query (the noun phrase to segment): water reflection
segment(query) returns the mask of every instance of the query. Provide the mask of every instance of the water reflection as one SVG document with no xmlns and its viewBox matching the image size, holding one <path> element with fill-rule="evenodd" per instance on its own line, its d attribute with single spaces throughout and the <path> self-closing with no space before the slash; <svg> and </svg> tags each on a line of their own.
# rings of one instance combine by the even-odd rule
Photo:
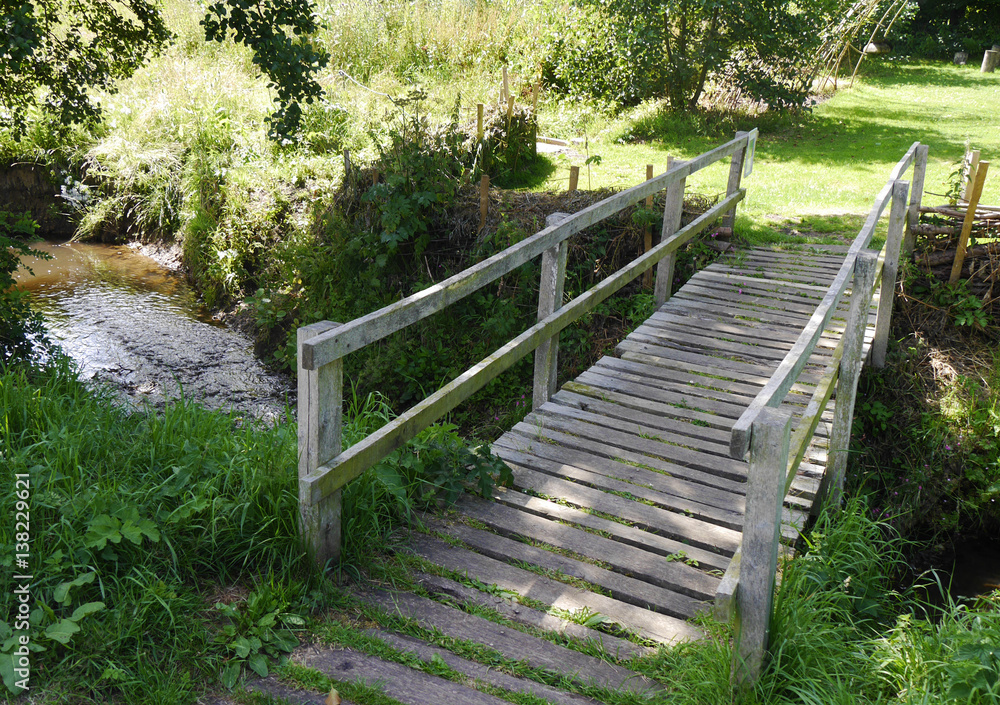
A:
<svg viewBox="0 0 1000 705">
<path fill-rule="evenodd" d="M 267 372 L 253 355 L 250 341 L 214 320 L 184 280 L 152 260 L 125 247 L 78 243 L 41 243 L 34 248 L 54 255 L 51 261 L 32 259 L 27 262 L 34 272 L 33 276 L 22 270 L 16 275 L 20 285 L 32 292 L 35 308 L 44 314 L 49 333 L 78 364 L 83 378 L 111 381 L 133 399 L 143 399 L 158 404 L 181 393 L 216 408 L 234 407 L 269 417 L 280 411 L 290 383 Z"/>
</svg>

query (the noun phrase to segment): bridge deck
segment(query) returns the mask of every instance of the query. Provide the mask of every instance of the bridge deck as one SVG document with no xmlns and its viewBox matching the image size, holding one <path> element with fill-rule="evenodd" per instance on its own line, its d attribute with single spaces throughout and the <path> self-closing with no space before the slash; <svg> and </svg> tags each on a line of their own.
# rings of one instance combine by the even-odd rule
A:
<svg viewBox="0 0 1000 705">
<path fill-rule="evenodd" d="M 804 247 L 797 251 L 753 250 L 727 255 L 696 275 L 617 348 L 617 357 L 604 357 L 494 443 L 494 450 L 514 470 L 515 488 L 499 492 L 496 501 L 467 498 L 447 517 L 426 518 L 430 533 L 414 533 L 407 549 L 418 557 L 415 579 L 428 597 L 400 591 L 367 593 L 360 597 L 386 615 L 405 617 L 434 636 L 435 644 L 373 628 L 370 634 L 427 663 L 442 659 L 468 679 L 562 703 L 593 703 L 592 698 L 494 670 L 440 648 L 441 640 L 475 641 L 507 659 L 559 674 L 571 682 L 610 689 L 661 691 L 663 686 L 630 670 L 630 658 L 648 653 L 652 645 L 699 638 L 702 632 L 687 620 L 708 607 L 741 537 L 747 463 L 729 458 L 729 430 L 787 353 L 840 267 L 846 248 Z M 382 679 L 388 694 L 404 702 L 504 702 L 487 693 L 352 651 L 300 653 L 300 660 L 337 678 Z M 824 468 L 831 411 L 827 410 L 786 499 L 783 534 L 790 543 L 807 519 Z M 784 404 L 800 414 L 839 340 L 847 298 Z M 483 619 L 482 607 L 492 610 L 493 619 Z"/>
</svg>

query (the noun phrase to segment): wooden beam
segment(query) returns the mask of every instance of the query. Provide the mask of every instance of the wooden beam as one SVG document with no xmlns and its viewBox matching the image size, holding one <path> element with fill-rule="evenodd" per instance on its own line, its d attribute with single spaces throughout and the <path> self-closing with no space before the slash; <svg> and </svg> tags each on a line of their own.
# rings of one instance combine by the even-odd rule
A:
<svg viewBox="0 0 1000 705">
<path fill-rule="evenodd" d="M 733 656 L 733 681 L 740 687 L 750 686 L 759 676 L 767 652 L 773 603 L 781 525 L 784 475 L 788 459 L 791 415 L 788 411 L 768 408 L 762 410 L 754 421 L 747 484 L 746 506 L 739 573 L 739 587 L 736 593 L 736 645 Z"/>
<path fill-rule="evenodd" d="M 568 241 L 565 240 L 542 254 L 537 320 L 541 322 L 562 306 L 568 250 Z M 559 331 L 552 336 L 543 341 L 535 351 L 533 387 L 533 410 L 548 402 L 557 389 L 558 353 Z M 547 216 L 546 225 L 555 224 L 569 216 L 564 213 L 558 213 Z"/>
<path fill-rule="evenodd" d="M 683 213 L 683 202 L 686 185 L 686 178 L 670 184 L 667 188 L 666 199 L 660 241 L 664 242 L 670 239 L 680 226 Z M 677 254 L 673 252 L 661 260 L 657 268 L 654 292 L 654 299 L 658 307 L 662 306 L 671 295 Z M 668 174 L 673 170 L 679 170 L 684 167 L 685 162 L 668 157 Z"/>
<path fill-rule="evenodd" d="M 963 265 L 977 206 L 981 196 L 985 180 L 990 164 L 989 162 L 980 162 L 976 171 L 975 182 L 968 204 L 967 212 L 964 220 L 954 262 L 949 280 L 950 285 L 956 283 L 960 276 Z"/>
<path fill-rule="evenodd" d="M 885 247 L 885 257 L 881 272 L 881 289 L 874 338 L 871 350 L 872 363 L 875 368 L 884 368 L 898 271 L 899 257 L 907 213 L 907 199 L 909 184 L 905 181 L 894 181 L 889 222 Z"/>
<path fill-rule="evenodd" d="M 920 144 L 917 149 L 915 156 L 910 195 L 910 199 L 907 217 L 907 223 L 903 246 L 904 254 L 908 257 L 912 256 L 915 248 L 915 229 L 918 224 L 927 165 L 927 159 L 929 150 L 928 145 Z"/>
</svg>

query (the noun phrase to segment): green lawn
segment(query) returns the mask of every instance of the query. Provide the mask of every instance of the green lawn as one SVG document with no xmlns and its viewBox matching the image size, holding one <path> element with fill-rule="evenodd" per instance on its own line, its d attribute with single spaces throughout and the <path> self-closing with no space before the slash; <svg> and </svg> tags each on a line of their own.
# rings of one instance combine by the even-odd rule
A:
<svg viewBox="0 0 1000 705">
<path fill-rule="evenodd" d="M 749 192 L 742 213 L 752 218 L 866 212 L 894 164 L 915 140 L 930 145 L 925 191 L 944 194 L 947 178 L 964 152 L 967 141 L 981 151 L 983 160 L 1000 157 L 1000 136 L 994 111 L 1000 103 L 1000 73 L 982 74 L 977 67 L 922 63 L 909 65 L 869 62 L 867 76 L 852 88 L 843 88 L 792 126 L 777 133 L 763 134 L 757 148 L 753 174 L 744 182 Z M 589 140 L 589 154 L 602 156 L 602 164 L 590 167 L 592 187 L 628 187 L 644 177 L 644 164 L 653 163 L 658 173 L 665 168 L 668 154 L 688 159 L 718 144 L 722 138 L 667 134 L 643 144 L 616 144 L 640 118 L 613 123 L 605 133 Z M 690 190 L 711 193 L 724 189 L 726 167 L 705 172 L 690 180 Z M 982 202 L 1000 205 L 1000 175 L 988 178 Z M 561 165 L 542 188 L 565 188 L 568 169 Z M 942 199 L 928 193 L 924 199 L 935 204 Z M 584 167 L 580 185 L 587 185 L 587 171 Z"/>
</svg>

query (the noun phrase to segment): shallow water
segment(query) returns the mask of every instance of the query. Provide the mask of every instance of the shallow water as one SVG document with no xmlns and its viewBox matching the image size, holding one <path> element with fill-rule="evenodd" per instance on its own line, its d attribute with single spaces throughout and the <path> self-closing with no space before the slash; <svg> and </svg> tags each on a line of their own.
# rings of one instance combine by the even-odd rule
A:
<svg viewBox="0 0 1000 705">
<path fill-rule="evenodd" d="M 28 259 L 34 276 L 21 269 L 17 276 L 20 285 L 32 292 L 34 308 L 43 313 L 49 333 L 78 364 L 83 378 L 109 382 L 134 401 L 145 401 L 158 406 L 182 394 L 213 408 L 232 408 L 266 418 L 279 415 L 291 390 L 291 382 L 268 372 L 254 356 L 251 341 L 214 320 L 185 281 L 156 262 L 125 247 L 80 243 L 44 243 L 33 246 L 54 256 L 53 260 Z"/>
</svg>

